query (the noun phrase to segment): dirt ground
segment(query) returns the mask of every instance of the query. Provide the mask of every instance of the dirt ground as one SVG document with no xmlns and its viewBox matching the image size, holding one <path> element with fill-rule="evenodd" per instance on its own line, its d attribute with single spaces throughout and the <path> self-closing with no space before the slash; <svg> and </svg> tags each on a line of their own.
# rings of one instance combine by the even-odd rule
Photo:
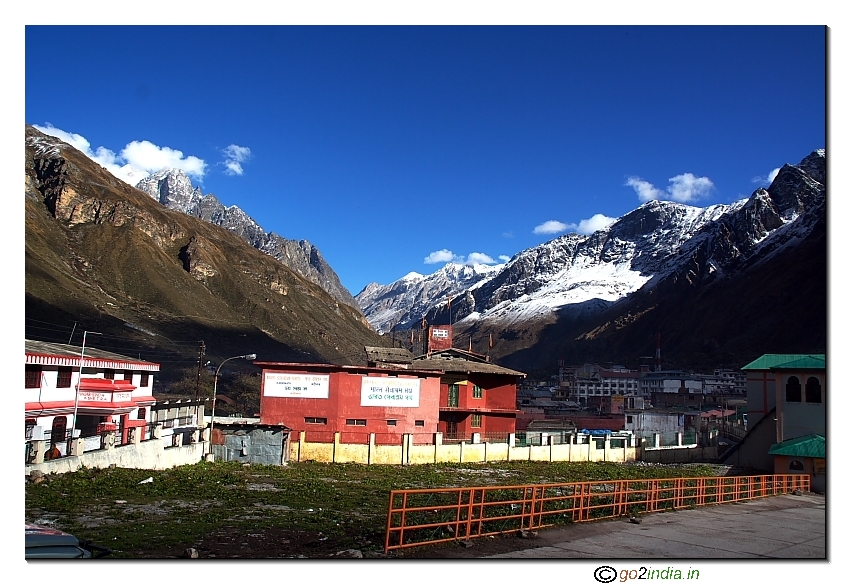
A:
<svg viewBox="0 0 850 583">
<path fill-rule="evenodd" d="M 360 551 L 360 555 L 349 553 L 352 549 L 344 548 L 334 541 L 315 533 L 277 528 L 271 528 L 245 536 L 244 531 L 234 528 L 213 531 L 193 546 L 199 559 L 348 559 L 360 558 L 373 559 L 463 559 L 478 558 L 512 551 L 538 547 L 547 537 L 543 531 L 532 532 L 521 535 L 517 533 L 489 536 L 463 541 L 454 541 L 402 550 L 394 550 L 387 554 L 376 551 Z M 189 558 L 186 548 L 163 548 L 123 557 L 133 559 Z"/>
</svg>

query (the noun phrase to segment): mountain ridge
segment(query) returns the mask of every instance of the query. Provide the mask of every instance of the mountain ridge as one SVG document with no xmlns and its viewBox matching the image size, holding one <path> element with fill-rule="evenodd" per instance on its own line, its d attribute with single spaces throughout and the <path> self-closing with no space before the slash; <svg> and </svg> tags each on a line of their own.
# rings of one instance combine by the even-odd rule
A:
<svg viewBox="0 0 850 583">
<path fill-rule="evenodd" d="M 491 353 L 505 359 L 505 364 L 518 368 L 540 365 L 538 357 L 519 358 L 513 353 L 539 348 L 543 352 L 553 352 L 539 344 L 547 328 L 557 328 L 578 342 L 605 337 L 615 345 L 610 329 L 624 329 L 653 309 L 644 298 L 681 294 L 742 276 L 744 270 L 777 261 L 776 269 L 796 270 L 787 264 L 788 248 L 817 236 L 818 225 L 825 222 L 826 152 L 819 148 L 796 164 L 784 164 L 769 187 L 756 189 L 750 197 L 730 204 L 700 208 L 667 201 L 648 201 L 592 235 L 566 234 L 518 253 L 507 262 L 465 285 L 448 286 L 443 269 L 421 279 L 403 279 L 386 286 L 370 284 L 356 297 L 367 320 L 382 333 L 413 328 L 421 320 L 440 324 L 453 323 L 457 328 L 454 337 L 487 352 L 491 336 L 515 343 L 515 349 L 496 349 Z M 825 319 L 819 323 L 822 339 L 811 343 L 825 349 L 826 274 L 825 263 L 810 274 L 822 289 L 813 297 Z M 654 342 L 652 333 L 641 341 L 645 353 L 652 354 Z M 606 360 L 619 357 L 598 349 L 584 353 Z M 621 352 L 637 359 L 635 349 Z M 564 356 L 552 353 L 549 358 L 555 362 Z M 717 358 L 735 360 L 727 354 Z M 600 336 L 599 327 L 608 331 Z"/>
<path fill-rule="evenodd" d="M 241 237 L 254 247 L 273 257 L 285 265 L 321 287 L 337 300 L 360 310 L 353 296 L 341 283 L 337 275 L 315 246 L 306 240 L 290 240 L 271 232 L 267 233 L 257 222 L 236 205 L 226 206 L 212 193 L 204 195 L 199 187 L 195 187 L 186 173 L 179 169 L 169 168 L 152 174 L 139 181 L 135 187 L 146 193 L 166 207 L 228 229 Z"/>
<path fill-rule="evenodd" d="M 363 346 L 387 344 L 368 325 L 360 311 L 334 299 L 319 286 L 248 243 L 232 231 L 171 209 L 118 179 L 70 145 L 26 125 L 25 138 L 26 271 L 26 334 L 28 338 L 67 343 L 70 332 L 86 330 L 101 332 L 92 342 L 109 340 L 112 351 L 133 353 L 150 351 L 163 365 L 163 379 L 178 374 L 177 368 L 197 368 L 199 342 L 204 342 L 209 356 L 225 357 L 252 352 L 267 360 L 363 364 Z"/>
</svg>

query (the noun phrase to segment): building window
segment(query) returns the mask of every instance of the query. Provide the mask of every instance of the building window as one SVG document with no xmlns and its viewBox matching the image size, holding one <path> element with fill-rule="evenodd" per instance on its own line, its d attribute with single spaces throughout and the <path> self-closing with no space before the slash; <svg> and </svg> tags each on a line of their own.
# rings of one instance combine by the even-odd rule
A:
<svg viewBox="0 0 850 583">
<path fill-rule="evenodd" d="M 802 388 L 799 379 L 795 376 L 791 376 L 786 384 L 786 402 L 802 402 Z"/>
<path fill-rule="evenodd" d="M 149 383 L 149 374 L 147 373 L 140 373 L 139 387 L 145 388 L 148 387 Z"/>
<path fill-rule="evenodd" d="M 114 379 L 115 371 L 112 369 L 104 369 L 103 378 L 106 379 Z"/>
<path fill-rule="evenodd" d="M 479 414 L 473 414 L 471 415 L 471 419 L 470 426 L 473 428 L 480 428 L 481 426 L 481 415 Z"/>
<path fill-rule="evenodd" d="M 424 427 L 425 425 L 425 421 L 423 420 L 415 420 L 415 426 L 418 427 Z"/>
<path fill-rule="evenodd" d="M 27 365 L 26 367 L 25 388 L 39 388 L 41 385 L 41 366 Z"/>
<path fill-rule="evenodd" d="M 388 426 L 396 426 L 397 424 L 397 420 L 395 419 L 389 419 L 385 421 Z"/>
<path fill-rule="evenodd" d="M 819 381 L 816 377 L 808 377 L 805 389 L 805 400 L 809 403 L 821 403 L 821 387 Z"/>
<path fill-rule="evenodd" d="M 481 387 L 477 385 L 473 385 L 472 388 L 472 397 L 476 399 L 481 399 L 483 396 L 483 392 L 482 387 Z"/>
<path fill-rule="evenodd" d="M 146 418 L 146 408 L 139 408 L 137 414 L 137 419 L 140 420 L 145 420 Z"/>
<path fill-rule="evenodd" d="M 633 416 L 629 415 L 626 418 L 626 423 L 631 424 L 633 423 Z"/>
<path fill-rule="evenodd" d="M 57 384 L 57 388 L 71 388 L 72 369 L 69 367 L 62 367 L 58 369 Z"/>
<path fill-rule="evenodd" d="M 346 419 L 346 425 L 353 426 L 365 426 L 366 424 L 366 419 Z"/>
<path fill-rule="evenodd" d="M 327 418 L 311 417 L 305 417 L 305 423 L 307 424 L 311 424 L 326 425 L 327 423 Z"/>
<path fill-rule="evenodd" d="M 794 471 L 804 471 L 804 467 L 803 463 L 798 460 L 794 460 L 790 462 L 789 466 L 789 470 Z"/>
</svg>

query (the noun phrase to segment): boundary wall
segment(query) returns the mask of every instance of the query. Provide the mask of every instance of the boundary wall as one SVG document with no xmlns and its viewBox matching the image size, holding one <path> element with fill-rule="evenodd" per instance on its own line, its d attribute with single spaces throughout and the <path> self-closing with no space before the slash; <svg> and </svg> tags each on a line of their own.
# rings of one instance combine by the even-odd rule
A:
<svg viewBox="0 0 850 583">
<path fill-rule="evenodd" d="M 332 463 L 389 464 L 399 465 L 504 461 L 517 461 L 584 462 L 588 461 L 627 462 L 639 459 L 641 448 L 635 445 L 634 437 L 625 437 L 573 435 L 568 443 L 555 444 L 551 442 L 541 445 L 515 446 L 515 435 L 510 433 L 506 443 L 480 443 L 480 434 L 473 434 L 471 441 L 448 444 L 442 444 L 442 433 L 435 434 L 434 443 L 426 445 L 414 444 L 413 434 L 404 434 L 399 445 L 375 445 L 375 434 L 369 434 L 368 444 L 341 443 L 340 433 L 335 433 L 332 442 L 322 443 L 308 441 L 306 432 L 295 432 L 299 437 L 291 439 L 289 460 L 294 462 L 309 461 Z"/>
<path fill-rule="evenodd" d="M 45 474 L 61 474 L 78 471 L 83 468 L 108 468 L 112 466 L 128 468 L 159 470 L 197 463 L 202 460 L 208 445 L 206 439 L 200 441 L 197 429 L 191 436 L 191 443 L 184 444 L 184 436 L 180 434 L 162 436 L 162 429 L 157 427 L 152 438 L 142 441 L 138 428 L 131 428 L 129 444 L 115 446 L 116 436 L 112 431 L 101 435 L 101 448 L 93 451 L 85 451 L 85 438 L 77 438 L 69 441 L 69 454 L 56 459 L 44 460 L 49 443 L 44 441 L 28 442 L 28 455 L 31 459 L 31 463 L 25 463 L 25 476 L 35 471 Z M 208 431 L 204 431 L 204 438 L 208 437 Z"/>
</svg>

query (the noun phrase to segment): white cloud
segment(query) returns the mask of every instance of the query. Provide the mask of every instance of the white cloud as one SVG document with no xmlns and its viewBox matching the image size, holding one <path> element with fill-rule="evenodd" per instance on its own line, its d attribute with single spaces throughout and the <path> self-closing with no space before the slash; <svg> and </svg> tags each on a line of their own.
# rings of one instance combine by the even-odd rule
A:
<svg viewBox="0 0 850 583">
<path fill-rule="evenodd" d="M 608 226 L 617 220 L 616 219 L 600 214 L 594 214 L 591 218 L 582 220 L 577 226 L 573 227 L 577 233 L 584 235 L 588 235 Z"/>
<path fill-rule="evenodd" d="M 223 149 L 223 153 L 225 158 L 226 174 L 233 176 L 234 175 L 242 175 L 243 173 L 242 163 L 251 158 L 251 152 L 249 148 L 232 144 Z"/>
<path fill-rule="evenodd" d="M 664 200 L 671 200 L 683 203 L 693 202 L 708 195 L 714 185 L 708 177 L 698 177 L 691 173 L 685 173 L 669 178 L 670 185 L 665 192 L 650 183 L 636 176 L 629 177 L 626 184 L 634 189 L 642 202 L 659 199 Z"/>
<path fill-rule="evenodd" d="M 506 263 L 512 258 L 510 256 L 504 255 L 499 255 L 498 257 L 501 262 Z"/>
<path fill-rule="evenodd" d="M 465 264 L 470 265 L 474 265 L 485 264 L 489 265 L 497 262 L 489 256 L 483 253 L 475 252 L 471 252 L 466 259 Z"/>
<path fill-rule="evenodd" d="M 454 253 L 446 249 L 441 250 L 432 252 L 424 259 L 424 263 L 429 264 L 440 263 L 444 263 L 452 261 L 457 258 Z"/>
<path fill-rule="evenodd" d="M 206 168 L 206 162 L 194 156 L 185 157 L 182 151 L 156 145 L 148 141 L 134 141 L 127 144 L 120 154 L 121 158 L 127 161 L 130 165 L 151 173 L 168 168 L 175 168 L 180 169 L 190 176 L 199 179 L 203 178 Z"/>
<path fill-rule="evenodd" d="M 58 138 L 68 143 L 105 168 L 116 177 L 134 186 L 142 179 L 153 173 L 166 168 L 177 168 L 183 170 L 191 177 L 201 180 L 206 172 L 206 163 L 201 159 L 194 156 L 184 157 L 183 152 L 166 147 L 160 147 L 148 141 L 134 141 L 127 144 L 118 155 L 102 146 L 92 151 L 90 142 L 81 135 L 67 132 L 48 124 L 44 127 L 36 125 L 34 127 L 44 133 Z"/>
<path fill-rule="evenodd" d="M 669 179 L 671 185 L 668 189 L 674 201 L 685 203 L 695 201 L 708 195 L 714 186 L 711 180 L 706 177 L 697 177 L 691 173 L 685 173 Z"/>
<path fill-rule="evenodd" d="M 771 185 L 773 181 L 779 172 L 781 168 L 775 168 L 766 176 L 757 176 L 752 179 L 752 183 L 767 187 Z"/>
<path fill-rule="evenodd" d="M 556 220 L 549 220 L 537 226 L 533 230 L 533 234 L 553 234 L 565 231 L 570 228 L 569 225 Z"/>
<path fill-rule="evenodd" d="M 627 181 L 626 184 L 632 187 L 637 193 L 641 202 L 646 202 L 650 200 L 656 200 L 664 196 L 664 192 L 656 188 L 650 183 L 632 175 Z"/>
</svg>

